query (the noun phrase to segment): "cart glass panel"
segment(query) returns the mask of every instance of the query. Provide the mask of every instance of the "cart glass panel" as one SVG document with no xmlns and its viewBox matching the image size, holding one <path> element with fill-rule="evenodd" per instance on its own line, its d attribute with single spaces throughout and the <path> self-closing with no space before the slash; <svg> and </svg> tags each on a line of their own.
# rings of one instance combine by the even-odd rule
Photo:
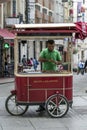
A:
<svg viewBox="0 0 87 130">
<path fill-rule="evenodd" d="M 72 45 L 71 41 L 72 37 L 72 33 L 62 33 L 62 34 L 56 31 L 55 33 L 50 33 L 49 31 L 44 33 L 39 32 L 37 33 L 34 32 L 34 30 L 30 33 L 18 33 L 15 39 L 15 74 L 26 75 L 33 74 L 50 73 L 65 74 L 72 73 Z M 56 71 L 47 71 L 43 72 L 42 69 L 42 63 L 38 61 L 40 54 L 40 53 L 43 49 L 47 48 L 47 41 L 50 40 L 54 40 L 55 42 L 55 48 L 60 54 L 62 58 L 62 63 L 58 65 Z M 35 59 L 37 63 L 36 67 L 36 69 L 34 65 Z"/>
</svg>

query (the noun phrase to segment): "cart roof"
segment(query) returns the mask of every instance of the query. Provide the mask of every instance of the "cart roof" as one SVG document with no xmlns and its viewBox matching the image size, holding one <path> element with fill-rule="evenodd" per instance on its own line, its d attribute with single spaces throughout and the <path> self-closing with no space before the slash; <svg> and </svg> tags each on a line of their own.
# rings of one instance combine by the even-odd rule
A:
<svg viewBox="0 0 87 130">
<path fill-rule="evenodd" d="M 48 23 L 44 24 L 15 24 L 14 27 L 17 28 L 27 29 L 30 28 L 28 29 L 33 28 L 33 29 L 36 28 L 56 28 L 69 27 L 75 27 L 75 24 L 73 23 L 56 23 L 58 24 L 52 23 Z"/>
<path fill-rule="evenodd" d="M 48 33 L 52 35 L 53 33 L 53 35 L 57 34 L 57 36 L 62 36 L 60 35 L 64 36 L 68 36 L 66 35 L 71 36 L 73 32 L 74 34 L 75 32 L 75 38 L 82 39 L 86 38 L 87 36 L 87 24 L 83 22 L 79 22 L 75 23 L 47 23 L 43 24 L 45 23 L 35 24 L 16 24 L 13 26 L 14 30 L 18 36 L 26 36 L 27 33 L 27 36 L 31 34 L 31 36 L 39 34 L 40 35 L 48 35 Z"/>
</svg>

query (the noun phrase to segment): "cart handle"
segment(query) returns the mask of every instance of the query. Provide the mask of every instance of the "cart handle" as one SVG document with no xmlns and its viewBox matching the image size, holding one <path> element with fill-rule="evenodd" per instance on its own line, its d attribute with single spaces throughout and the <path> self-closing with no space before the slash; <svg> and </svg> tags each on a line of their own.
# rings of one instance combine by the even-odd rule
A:
<svg viewBox="0 0 87 130">
<path fill-rule="evenodd" d="M 14 94 L 16 95 L 17 91 L 15 90 L 11 90 L 11 94 L 15 95 Z"/>
</svg>

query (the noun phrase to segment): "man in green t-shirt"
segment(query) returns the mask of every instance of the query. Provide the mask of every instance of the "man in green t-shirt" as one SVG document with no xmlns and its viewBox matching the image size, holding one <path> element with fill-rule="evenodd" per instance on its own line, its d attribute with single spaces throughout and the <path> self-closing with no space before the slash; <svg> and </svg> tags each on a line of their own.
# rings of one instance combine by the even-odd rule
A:
<svg viewBox="0 0 87 130">
<path fill-rule="evenodd" d="M 54 48 L 55 44 L 54 40 L 48 40 L 47 43 L 47 48 L 43 50 L 42 51 L 40 54 L 39 61 L 42 62 L 42 70 L 44 71 L 48 71 L 46 70 L 51 71 L 49 70 L 56 71 L 57 69 L 57 65 L 60 64 L 61 58 L 60 54 L 57 49 L 56 51 Z"/>
<path fill-rule="evenodd" d="M 55 45 L 54 40 L 48 40 L 47 43 L 47 48 L 43 50 L 42 51 L 40 54 L 39 61 L 43 63 L 42 66 L 42 70 L 45 71 L 56 71 L 57 69 L 57 65 L 61 63 L 61 58 L 60 53 L 56 50 L 54 48 Z M 40 108 L 36 111 L 39 112 L 45 110 L 44 105 L 45 104 L 41 104 L 39 107 Z"/>
</svg>

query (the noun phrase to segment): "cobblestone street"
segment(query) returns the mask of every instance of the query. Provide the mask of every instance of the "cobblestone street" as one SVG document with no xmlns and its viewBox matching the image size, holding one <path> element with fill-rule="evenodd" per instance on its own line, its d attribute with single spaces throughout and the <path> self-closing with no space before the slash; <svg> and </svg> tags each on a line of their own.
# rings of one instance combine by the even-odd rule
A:
<svg viewBox="0 0 87 130">
<path fill-rule="evenodd" d="M 14 86 L 14 79 L 10 78 L 12 79 L 4 80 L 3 78 L 4 83 L 11 80 L 11 83 L 7 83 L 2 85 L 0 83 L 0 87 L 2 92 L 0 92 L 0 102 L 1 106 L 0 111 L 0 130 L 35 130 L 59 130 L 87 130 L 87 92 L 86 94 L 87 88 L 87 74 L 81 75 L 74 74 L 73 81 L 73 103 L 72 108 L 70 108 L 67 114 L 62 118 L 53 118 L 49 117 L 47 113 L 45 112 L 41 113 L 37 113 L 36 110 L 38 106 L 30 106 L 28 110 L 23 116 L 19 117 L 12 116 L 9 114 L 8 113 L 5 108 L 5 101 L 7 97 L 10 93 L 10 91 Z"/>
</svg>

